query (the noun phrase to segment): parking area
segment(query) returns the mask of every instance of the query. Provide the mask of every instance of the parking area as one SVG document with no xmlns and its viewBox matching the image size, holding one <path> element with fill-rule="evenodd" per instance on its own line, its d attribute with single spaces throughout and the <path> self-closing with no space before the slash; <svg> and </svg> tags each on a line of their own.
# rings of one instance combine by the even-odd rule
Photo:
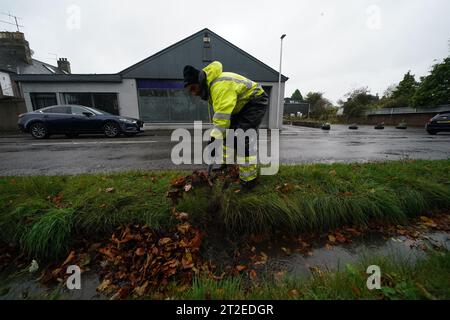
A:
<svg viewBox="0 0 450 320">
<path fill-rule="evenodd" d="M 201 168 L 206 166 L 190 165 L 175 166 L 170 159 L 172 147 L 176 144 L 171 142 L 169 135 L 155 135 L 150 131 L 146 131 L 143 135 L 129 138 L 108 139 L 102 136 L 82 136 L 76 139 L 68 139 L 63 136 L 57 136 L 44 140 L 36 140 L 25 134 L 0 134 L 0 175 L 39 175 L 72 174 L 134 170 L 186 169 Z M 345 125 L 333 125 L 330 131 L 304 127 L 285 126 L 280 135 L 280 163 L 339 162 L 361 162 L 406 159 L 450 159 L 450 133 L 441 133 L 435 136 L 428 135 L 423 128 L 410 128 L 402 131 L 389 126 L 382 130 L 376 130 L 371 126 L 360 126 L 359 130 L 349 130 Z"/>
</svg>

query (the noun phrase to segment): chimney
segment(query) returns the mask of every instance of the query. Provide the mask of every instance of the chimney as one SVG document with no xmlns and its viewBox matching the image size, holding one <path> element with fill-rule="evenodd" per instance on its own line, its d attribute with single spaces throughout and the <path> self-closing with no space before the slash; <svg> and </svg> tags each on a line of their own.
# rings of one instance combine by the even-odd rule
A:
<svg viewBox="0 0 450 320">
<path fill-rule="evenodd" d="M 67 59 L 68 58 L 60 58 L 58 61 L 58 68 L 63 71 L 64 71 L 69 74 L 71 74 L 71 70 L 70 63 Z"/>
<path fill-rule="evenodd" d="M 26 41 L 23 33 L 19 32 L 0 32 L 0 66 L 7 69 L 15 72 L 16 66 L 22 63 L 32 64 L 31 52 L 28 41 Z"/>
</svg>

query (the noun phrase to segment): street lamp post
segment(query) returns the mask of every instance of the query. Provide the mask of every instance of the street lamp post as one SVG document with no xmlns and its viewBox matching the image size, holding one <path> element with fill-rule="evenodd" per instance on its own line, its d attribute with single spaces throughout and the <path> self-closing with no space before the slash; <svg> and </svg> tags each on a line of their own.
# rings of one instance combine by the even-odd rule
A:
<svg viewBox="0 0 450 320">
<path fill-rule="evenodd" d="M 280 60 L 279 73 L 278 92 L 277 114 L 277 128 L 280 128 L 280 125 L 279 120 L 283 118 L 282 115 L 280 117 L 280 113 L 281 93 L 281 79 L 282 73 L 281 75 L 282 69 L 282 60 L 283 44 L 283 40 L 286 36 L 286 34 L 283 34 L 280 39 L 281 39 L 280 54 Z"/>
</svg>

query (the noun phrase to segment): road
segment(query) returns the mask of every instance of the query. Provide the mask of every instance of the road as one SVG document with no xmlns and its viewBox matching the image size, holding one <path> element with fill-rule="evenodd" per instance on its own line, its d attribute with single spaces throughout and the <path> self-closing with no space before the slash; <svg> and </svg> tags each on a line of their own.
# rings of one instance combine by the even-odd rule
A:
<svg viewBox="0 0 450 320">
<path fill-rule="evenodd" d="M 131 138 L 108 139 L 101 136 L 88 136 L 75 139 L 68 139 L 63 136 L 57 136 L 44 140 L 36 140 L 25 134 L 0 135 L 0 175 L 6 176 L 17 175 L 41 175 L 72 174 L 102 172 L 112 172 L 141 169 L 146 170 L 205 168 L 201 165 L 187 165 L 177 166 L 173 164 L 170 158 L 172 147 L 176 144 L 170 141 L 170 136 L 155 136 L 148 132 L 140 136 Z M 435 136 L 428 135 L 422 128 L 409 128 L 403 131 L 388 127 L 384 130 L 374 130 L 372 126 L 361 126 L 358 131 L 348 130 L 347 126 L 334 125 L 330 132 L 319 129 L 302 127 L 285 126 L 280 135 L 280 163 L 301 163 L 320 162 L 324 163 L 339 162 L 360 162 L 405 159 L 450 159 L 450 133 L 442 133 Z"/>
</svg>

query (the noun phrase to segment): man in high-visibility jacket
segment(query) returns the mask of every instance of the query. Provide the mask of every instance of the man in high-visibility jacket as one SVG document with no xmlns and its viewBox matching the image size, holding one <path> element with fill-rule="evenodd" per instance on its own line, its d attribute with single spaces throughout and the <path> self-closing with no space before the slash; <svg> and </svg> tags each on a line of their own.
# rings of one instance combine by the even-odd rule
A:
<svg viewBox="0 0 450 320">
<path fill-rule="evenodd" d="M 269 99 L 267 95 L 259 84 L 235 73 L 229 72 L 223 72 L 222 64 L 218 61 L 214 61 L 202 70 L 198 70 L 191 66 L 184 67 L 184 85 L 188 92 L 193 95 L 198 96 L 207 101 L 212 105 L 214 110 L 213 123 L 214 128 L 211 133 L 212 141 L 219 139 L 223 140 L 223 151 L 224 163 L 228 158 L 226 144 L 226 137 L 227 129 L 241 129 L 245 131 L 249 129 L 253 129 L 257 130 L 266 112 L 269 103 Z M 245 141 L 245 154 L 237 154 L 237 159 L 239 164 L 239 173 L 241 182 L 244 187 L 249 188 L 254 187 L 258 174 L 258 170 L 256 154 L 256 141 Z"/>
</svg>

